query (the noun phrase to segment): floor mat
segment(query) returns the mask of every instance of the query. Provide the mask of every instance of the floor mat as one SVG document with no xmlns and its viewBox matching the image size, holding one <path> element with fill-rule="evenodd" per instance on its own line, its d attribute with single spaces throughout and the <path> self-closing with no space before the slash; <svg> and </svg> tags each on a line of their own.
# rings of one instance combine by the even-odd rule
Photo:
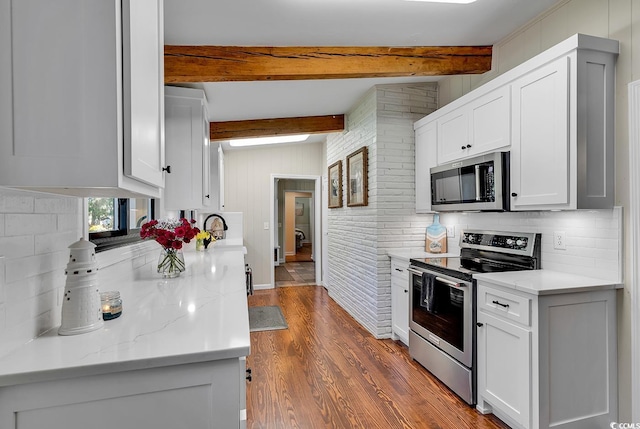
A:
<svg viewBox="0 0 640 429">
<path fill-rule="evenodd" d="M 282 266 L 276 266 L 275 269 L 275 281 L 293 281 L 294 279 L 291 275 L 286 269 L 285 266 L 281 265 Z"/>
<path fill-rule="evenodd" d="M 257 307 L 249 307 L 249 318 L 250 332 L 273 330 L 288 329 L 288 326 L 283 314 L 279 306 L 259 306 Z"/>
</svg>

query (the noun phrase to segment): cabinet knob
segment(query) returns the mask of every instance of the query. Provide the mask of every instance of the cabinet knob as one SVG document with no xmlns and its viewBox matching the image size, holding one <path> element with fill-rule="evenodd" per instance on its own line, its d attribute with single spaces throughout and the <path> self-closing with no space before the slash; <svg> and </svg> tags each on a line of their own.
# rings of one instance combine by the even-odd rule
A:
<svg viewBox="0 0 640 429">
<path fill-rule="evenodd" d="M 208 194 L 204 196 L 207 198 L 210 198 L 210 194 Z"/>
<path fill-rule="evenodd" d="M 512 197 L 516 197 L 519 195 L 517 193 L 513 192 L 511 194 Z"/>
<path fill-rule="evenodd" d="M 467 144 L 466 147 L 466 148 L 470 148 L 473 146 L 471 144 Z"/>
<path fill-rule="evenodd" d="M 408 289 L 404 289 L 404 292 L 407 293 L 408 293 Z"/>
<path fill-rule="evenodd" d="M 482 327 L 484 324 L 480 322 L 478 322 L 476 323 L 477 327 Z"/>
<path fill-rule="evenodd" d="M 169 164 L 167 167 L 163 167 L 162 170 L 162 171 L 166 171 L 169 175 L 171 172 L 171 167 Z"/>
<path fill-rule="evenodd" d="M 461 149 L 464 150 L 466 149 L 466 146 L 462 145 L 464 146 L 461 146 Z"/>
</svg>

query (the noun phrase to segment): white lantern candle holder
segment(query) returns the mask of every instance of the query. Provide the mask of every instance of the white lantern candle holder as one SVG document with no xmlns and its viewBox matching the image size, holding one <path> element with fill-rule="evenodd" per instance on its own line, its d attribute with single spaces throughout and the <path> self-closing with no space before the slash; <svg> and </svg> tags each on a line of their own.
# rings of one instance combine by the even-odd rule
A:
<svg viewBox="0 0 640 429">
<path fill-rule="evenodd" d="M 65 273 L 67 277 L 64 293 L 64 300 L 62 306 L 62 323 L 58 331 L 58 335 L 75 335 L 93 331 L 103 327 L 103 321 L 100 297 L 97 278 L 98 267 L 95 255 L 95 244 L 82 239 L 70 245 L 70 256 Z"/>
</svg>

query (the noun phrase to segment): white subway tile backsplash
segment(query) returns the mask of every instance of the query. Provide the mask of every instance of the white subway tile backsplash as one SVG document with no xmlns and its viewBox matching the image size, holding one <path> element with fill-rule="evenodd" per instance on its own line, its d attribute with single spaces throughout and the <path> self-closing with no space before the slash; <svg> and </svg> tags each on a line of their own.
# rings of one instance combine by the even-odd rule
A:
<svg viewBox="0 0 640 429">
<path fill-rule="evenodd" d="M 75 229 L 74 231 L 60 232 L 61 233 L 44 234 L 35 236 L 35 254 L 45 254 L 64 250 L 68 253 L 68 247 L 79 240 L 78 233 Z"/>
<path fill-rule="evenodd" d="M 0 199 L 0 213 L 33 213 L 34 209 L 34 198 L 32 194 L 26 194 L 13 191 L 8 191 L 4 188 L 0 188 L 0 195 L 3 195 Z"/>
<path fill-rule="evenodd" d="M 10 263 L 6 263 L 6 282 L 9 284 L 13 282 L 21 281 L 33 276 L 44 274 L 57 270 L 63 270 L 68 261 L 69 255 L 69 251 L 60 251 L 53 253 L 23 257 L 22 258 L 10 259 Z"/>
<path fill-rule="evenodd" d="M 39 213 L 56 214 L 61 213 L 74 214 L 78 212 L 79 199 L 75 198 L 53 197 L 55 198 L 40 197 L 35 199 L 35 207 L 34 212 Z"/>
<path fill-rule="evenodd" d="M 54 214 L 5 214 L 5 236 L 12 236 L 34 234 L 40 234 L 49 233 L 57 231 L 57 216 Z"/>
<path fill-rule="evenodd" d="M 0 237 L 0 255 L 4 255 L 11 258 L 19 258 L 34 255 L 35 251 L 34 242 L 34 235 L 19 235 L 21 236 Z"/>
</svg>

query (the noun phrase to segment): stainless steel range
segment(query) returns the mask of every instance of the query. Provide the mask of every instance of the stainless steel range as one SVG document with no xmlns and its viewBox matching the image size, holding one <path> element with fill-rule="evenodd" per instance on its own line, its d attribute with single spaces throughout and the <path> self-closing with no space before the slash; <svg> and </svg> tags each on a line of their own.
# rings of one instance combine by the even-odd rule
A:
<svg viewBox="0 0 640 429">
<path fill-rule="evenodd" d="M 411 259 L 410 274 L 410 317 L 409 348 L 411 356 L 438 378 L 469 404 L 476 404 L 476 377 L 475 373 L 476 351 L 476 296 L 475 283 L 472 277 L 474 273 L 540 269 L 540 233 L 530 233 L 467 230 L 462 233 L 460 239 L 461 257 Z"/>
</svg>

